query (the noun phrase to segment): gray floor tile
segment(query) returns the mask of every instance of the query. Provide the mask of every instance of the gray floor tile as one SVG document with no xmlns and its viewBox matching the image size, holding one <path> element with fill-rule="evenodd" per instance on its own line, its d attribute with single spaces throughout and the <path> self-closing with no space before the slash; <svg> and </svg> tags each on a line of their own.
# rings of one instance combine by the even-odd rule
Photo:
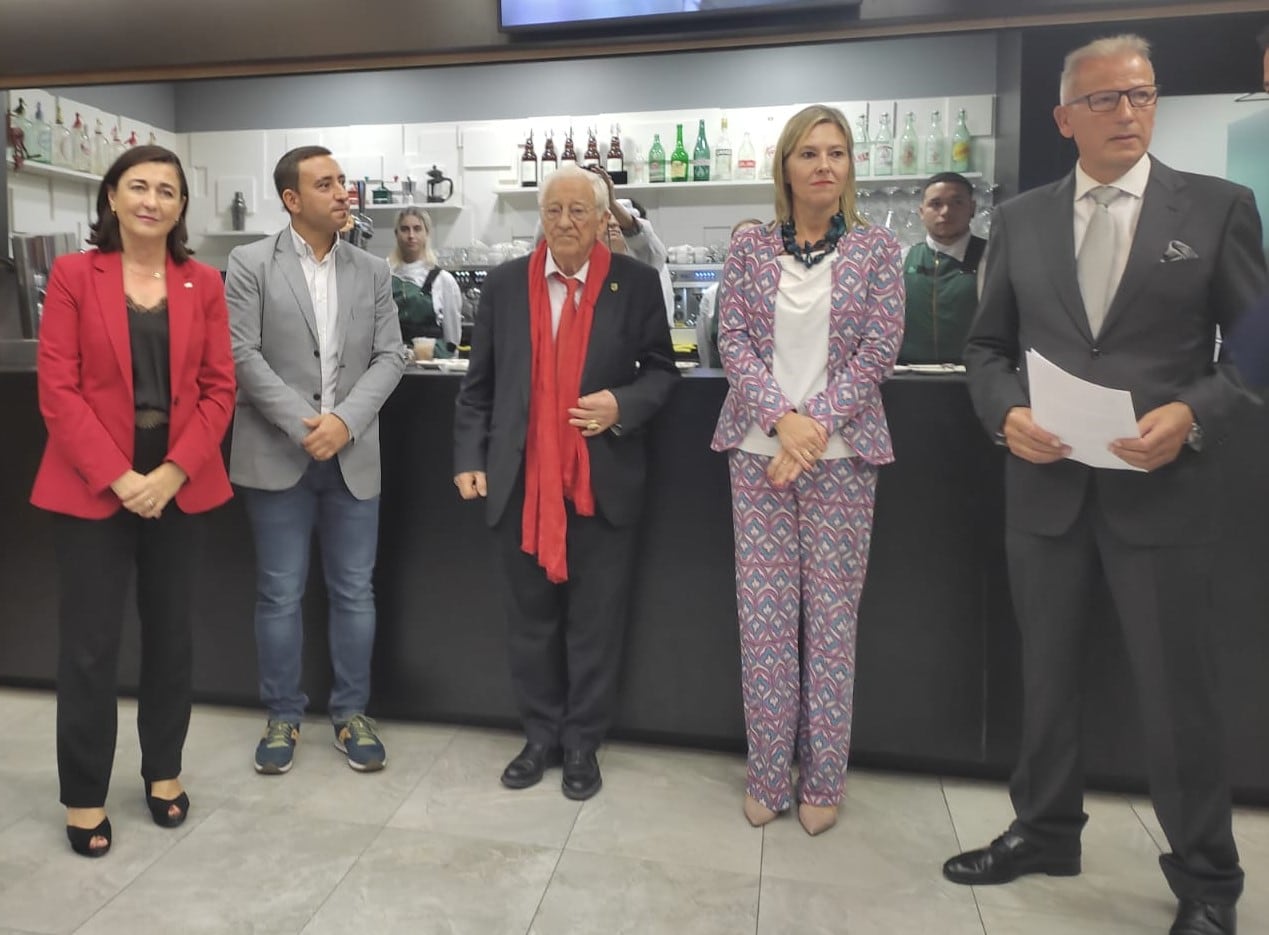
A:
<svg viewBox="0 0 1269 935">
<path fill-rule="evenodd" d="M 558 860 L 559 850 L 411 830 L 385 829 L 358 861 L 303 930 L 303 935 L 345 935 L 352 932 L 388 935 L 521 935 L 526 931 Z"/>
<path fill-rule="evenodd" d="M 988 905 L 980 907 L 985 935 L 1161 935 L 1167 931 L 1172 922 L 1175 906 L 1169 902 L 1160 902 L 1154 905 L 1141 907 L 1142 914 L 1133 919 L 1108 919 L 1095 913 L 1083 914 L 1054 914 Z"/>
<path fill-rule="evenodd" d="M 629 745 L 612 745 L 603 759 L 604 789 L 584 805 L 566 845 L 567 849 L 669 862 L 751 874 L 759 873 L 762 839 L 761 832 L 748 826 L 741 811 L 745 769 L 744 758 L 732 755 Z"/>
<path fill-rule="evenodd" d="M 565 850 L 532 925 L 529 935 L 739 935 L 755 931 L 759 882 L 758 875 Z"/>
<path fill-rule="evenodd" d="M 462 729 L 388 822 L 389 827 L 443 832 L 457 835 L 558 848 L 562 848 L 577 818 L 581 805 L 562 796 L 559 769 L 549 770 L 541 783 L 526 790 L 508 790 L 498 780 L 508 761 L 518 753 L 523 744 L 523 736 L 509 732 Z"/>
<path fill-rule="evenodd" d="M 943 935 L 983 935 L 984 931 L 972 893 L 969 889 L 942 886 L 929 880 L 900 889 L 888 888 L 885 892 L 870 888 L 862 881 L 851 881 L 852 885 L 832 886 L 810 881 L 784 879 L 763 874 L 757 935 L 917 935 L 922 932 Z"/>
<path fill-rule="evenodd" d="M 849 772 L 837 826 L 814 838 L 807 835 L 792 812 L 764 826 L 762 876 L 836 884 L 864 885 L 880 892 L 905 889 L 916 881 L 927 881 L 932 888 L 952 887 L 941 879 L 940 866 L 957 844 L 939 781 L 936 777 L 912 777 L 854 771 Z"/>
<path fill-rule="evenodd" d="M 77 931 L 77 935 L 133 935 L 140 933 L 207 933 L 213 935 L 295 933 L 308 921 L 379 831 L 373 827 L 311 818 L 298 822 L 288 816 L 232 811 L 222 807 L 196 828 Z"/>
</svg>

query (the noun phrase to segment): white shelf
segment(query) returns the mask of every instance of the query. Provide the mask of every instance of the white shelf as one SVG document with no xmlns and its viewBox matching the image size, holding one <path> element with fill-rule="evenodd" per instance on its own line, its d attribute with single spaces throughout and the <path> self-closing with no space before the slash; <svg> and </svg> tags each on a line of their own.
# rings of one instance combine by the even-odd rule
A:
<svg viewBox="0 0 1269 935">
<path fill-rule="evenodd" d="M 360 211 L 364 213 L 389 212 L 397 212 L 408 207 L 414 207 L 432 213 L 456 213 L 462 210 L 463 206 L 462 202 L 450 198 L 450 201 L 429 203 L 424 201 L 416 201 L 412 204 L 401 203 L 381 204 L 369 204 L 361 206 Z"/>
<path fill-rule="evenodd" d="M 697 182 L 633 183 L 613 186 L 616 192 L 642 195 L 672 193 L 711 192 L 717 193 L 738 192 L 771 191 L 773 184 L 772 179 Z M 860 188 L 870 188 L 922 183 L 933 173 L 916 175 L 870 176 L 856 179 L 856 186 Z M 494 190 L 498 197 L 511 199 L 537 197 L 538 187 L 499 185 Z M 961 174 L 969 180 L 982 179 L 982 172 L 966 172 Z"/>
<path fill-rule="evenodd" d="M 10 162 L 8 170 L 11 178 L 26 175 L 32 175 L 66 179 L 89 183 L 101 183 L 102 176 L 44 163 L 34 162 L 27 159 L 20 170 L 14 171 Z"/>
</svg>

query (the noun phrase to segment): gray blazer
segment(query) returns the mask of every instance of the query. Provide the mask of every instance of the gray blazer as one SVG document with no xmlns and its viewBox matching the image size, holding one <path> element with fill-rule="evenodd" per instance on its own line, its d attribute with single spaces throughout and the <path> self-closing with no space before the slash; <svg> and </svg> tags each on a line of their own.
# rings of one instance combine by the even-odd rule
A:
<svg viewBox="0 0 1269 935">
<path fill-rule="evenodd" d="M 238 385 L 229 478 L 238 485 L 268 490 L 285 490 L 298 482 L 311 460 L 301 445 L 308 431 L 301 420 L 319 413 L 322 386 L 314 309 L 288 226 L 277 234 L 231 251 L 225 287 Z M 349 492 L 361 500 L 379 495 L 381 485 L 378 412 L 401 378 L 404 365 L 401 334 L 386 262 L 344 242 L 335 251 L 338 309 L 334 338 L 339 350 L 339 367 L 333 411 L 348 427 L 353 439 L 337 456 Z"/>
<path fill-rule="evenodd" d="M 1225 333 L 1266 289 L 1266 270 L 1261 248 L 1261 226 L 1251 191 L 1219 179 L 1172 170 L 1154 158 L 1127 264 L 1099 335 L 1092 336 L 1077 283 L 1073 231 L 1074 176 L 1024 194 L 1002 205 L 994 221 L 983 291 L 964 356 L 973 403 L 988 432 L 998 432 L 1010 407 L 1030 405 L 1024 354 L 1029 347 L 1080 378 L 1131 392 L 1137 417 L 1172 400 L 1188 403 L 1204 432 L 1206 446 L 1201 453 L 1184 447 L 1176 461 L 1150 473 L 1094 469 L 1070 460 L 1039 466 L 1010 455 L 1006 472 L 1006 516 L 1011 527 L 1042 535 L 1059 535 L 1074 523 L 1089 484 L 1096 484 L 1099 506 L 1118 535 L 1137 545 L 1165 545 L 1208 541 L 1216 534 L 1213 499 L 1219 482 L 1210 450 L 1231 427 L 1237 407 L 1253 399 L 1233 366 L 1213 362 L 1217 326 Z"/>
</svg>

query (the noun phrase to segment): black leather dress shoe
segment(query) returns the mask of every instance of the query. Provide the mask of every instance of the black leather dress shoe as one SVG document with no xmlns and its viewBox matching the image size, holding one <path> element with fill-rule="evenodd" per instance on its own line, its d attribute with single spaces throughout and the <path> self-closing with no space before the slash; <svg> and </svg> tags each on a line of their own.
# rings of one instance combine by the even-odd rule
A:
<svg viewBox="0 0 1269 935">
<path fill-rule="evenodd" d="M 1170 935 L 1236 935 L 1236 911 L 1234 906 L 1209 903 L 1183 897 L 1179 902 L 1176 918 L 1170 930 Z"/>
<path fill-rule="evenodd" d="M 602 787 L 602 779 L 595 750 L 591 749 L 585 750 L 565 750 L 563 769 L 562 792 L 568 799 L 581 801 L 593 797 Z"/>
<path fill-rule="evenodd" d="M 950 859 L 943 865 L 943 875 L 951 882 L 970 885 L 1000 884 L 1010 882 L 1023 875 L 1041 873 L 1053 876 L 1074 876 L 1080 873 L 1081 861 L 1078 853 L 1065 855 L 1048 852 L 1014 832 L 1008 831 L 985 848 L 965 852 Z"/>
<path fill-rule="evenodd" d="M 541 780 L 546 769 L 560 765 L 562 761 L 561 750 L 557 748 L 531 742 L 527 742 L 522 750 L 507 766 L 502 773 L 501 782 L 505 787 L 513 789 L 522 789 L 531 787 Z"/>
</svg>

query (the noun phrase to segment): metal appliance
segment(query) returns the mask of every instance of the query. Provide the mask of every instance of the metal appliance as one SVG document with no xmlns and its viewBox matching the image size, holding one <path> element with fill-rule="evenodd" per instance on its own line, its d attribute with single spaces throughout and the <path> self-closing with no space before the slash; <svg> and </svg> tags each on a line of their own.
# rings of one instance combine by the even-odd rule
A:
<svg viewBox="0 0 1269 935">
<path fill-rule="evenodd" d="M 12 246 L 18 289 L 21 334 L 23 338 L 33 339 L 37 338 L 48 279 L 54 259 L 60 255 L 79 252 L 79 235 L 72 233 L 51 234 L 12 234 Z"/>
<path fill-rule="evenodd" d="M 471 333 L 480 299 L 482 285 L 491 267 L 485 266 L 460 266 L 446 269 L 454 276 L 463 296 L 462 311 L 462 338 L 460 344 L 464 346 L 470 346 Z"/>
<path fill-rule="evenodd" d="M 699 310 L 701 297 L 708 288 L 721 280 L 722 264 L 687 264 L 683 265 L 671 264 L 668 268 L 674 295 L 674 329 L 691 329 L 695 326 Z"/>
</svg>

